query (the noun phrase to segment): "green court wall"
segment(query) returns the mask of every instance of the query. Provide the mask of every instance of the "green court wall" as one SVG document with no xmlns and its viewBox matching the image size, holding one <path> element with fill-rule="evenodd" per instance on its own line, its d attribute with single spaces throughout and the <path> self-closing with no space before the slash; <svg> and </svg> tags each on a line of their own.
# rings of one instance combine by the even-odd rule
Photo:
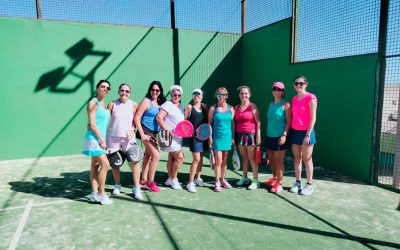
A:
<svg viewBox="0 0 400 250">
<path fill-rule="evenodd" d="M 372 135 L 374 102 L 375 76 L 377 61 L 377 54 L 355 56 L 302 63 L 290 64 L 290 18 L 245 34 L 241 39 L 242 53 L 242 81 L 252 87 L 253 94 L 252 99 L 258 106 L 261 112 L 263 126 L 262 131 L 266 133 L 266 114 L 269 103 L 273 100 L 271 90 L 272 84 L 276 81 L 282 81 L 286 87 L 285 98 L 290 101 L 295 94 L 293 86 L 293 79 L 299 75 L 304 75 L 310 80 L 308 91 L 314 93 L 318 97 L 317 120 L 315 127 L 317 138 L 313 157 L 315 166 L 319 166 L 350 175 L 365 181 L 370 181 Z"/>
<path fill-rule="evenodd" d="M 87 125 L 86 105 L 92 96 L 96 83 L 101 79 L 109 79 L 112 85 L 112 90 L 106 100 L 108 102 L 118 97 L 116 91 L 120 83 L 126 82 L 132 85 L 132 99 L 138 102 L 143 98 L 151 81 L 160 80 L 167 95 L 170 84 L 180 83 L 184 90 L 184 97 L 182 101 L 184 105 L 190 100 L 191 88 L 201 87 L 209 78 L 239 40 L 240 35 L 191 31 L 175 31 L 168 29 L 57 22 L 7 18 L 0 18 L 0 74 L 3 78 L 0 99 L 3 107 L 0 128 L 0 160 L 75 154 L 79 154 L 82 149 L 83 138 Z M 240 72 L 239 63 L 230 63 L 233 72 Z M 209 84 L 210 89 L 216 87 Z"/>
</svg>

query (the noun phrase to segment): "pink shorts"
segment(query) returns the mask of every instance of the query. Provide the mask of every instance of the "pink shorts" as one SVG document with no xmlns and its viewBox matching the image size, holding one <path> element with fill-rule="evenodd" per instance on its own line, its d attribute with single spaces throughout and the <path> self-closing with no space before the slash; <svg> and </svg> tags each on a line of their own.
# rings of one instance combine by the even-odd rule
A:
<svg viewBox="0 0 400 250">
<path fill-rule="evenodd" d="M 121 137 L 107 136 L 106 139 L 107 150 L 115 151 L 120 150 L 124 152 L 126 151 L 131 142 L 133 143 L 136 141 L 135 138 L 129 139 L 126 137 Z"/>
</svg>

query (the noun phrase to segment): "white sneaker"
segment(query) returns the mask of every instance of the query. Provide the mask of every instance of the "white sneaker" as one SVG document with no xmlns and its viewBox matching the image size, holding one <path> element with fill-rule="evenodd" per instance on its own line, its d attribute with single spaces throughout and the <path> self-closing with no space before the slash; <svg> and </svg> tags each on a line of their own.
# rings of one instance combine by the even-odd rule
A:
<svg viewBox="0 0 400 250">
<path fill-rule="evenodd" d="M 172 180 L 173 179 L 169 178 L 163 183 L 167 186 L 172 186 Z"/>
<path fill-rule="evenodd" d="M 179 183 L 177 178 L 176 178 L 172 180 L 171 183 L 171 188 L 176 189 L 174 190 L 178 190 L 182 189 L 181 185 L 179 184 L 181 183 Z"/>
<path fill-rule="evenodd" d="M 259 187 L 260 187 L 259 181 L 255 179 L 254 178 L 251 182 L 251 183 L 248 188 L 250 190 L 255 190 Z"/>
<path fill-rule="evenodd" d="M 114 195 L 119 195 L 120 194 L 122 190 L 122 186 L 119 184 L 115 184 L 114 189 L 112 193 Z"/>
<path fill-rule="evenodd" d="M 313 193 L 314 189 L 312 185 L 308 184 L 307 183 L 301 191 L 300 194 L 303 195 L 308 196 L 306 195 L 311 195 Z"/>
<path fill-rule="evenodd" d="M 195 185 L 194 182 L 189 182 L 187 185 L 187 190 L 192 193 L 195 193 L 196 191 Z"/>
<path fill-rule="evenodd" d="M 140 200 L 144 199 L 142 197 L 141 190 L 140 186 L 136 187 L 133 187 L 132 189 L 132 193 L 133 193 L 136 200 Z"/>
<path fill-rule="evenodd" d="M 205 185 L 202 179 L 200 178 L 198 178 L 194 180 L 194 184 L 198 186 L 203 187 Z"/>
<path fill-rule="evenodd" d="M 100 202 L 99 193 L 97 192 L 92 192 L 91 194 L 87 196 L 88 199 L 93 202 Z"/>
<path fill-rule="evenodd" d="M 102 205 L 109 205 L 113 204 L 113 202 L 109 197 L 108 195 L 103 195 L 105 196 L 99 196 L 99 200 Z"/>
<path fill-rule="evenodd" d="M 295 193 L 297 193 L 302 190 L 301 182 L 297 182 L 296 180 L 296 183 L 294 185 L 290 190 L 290 192 Z"/>
</svg>

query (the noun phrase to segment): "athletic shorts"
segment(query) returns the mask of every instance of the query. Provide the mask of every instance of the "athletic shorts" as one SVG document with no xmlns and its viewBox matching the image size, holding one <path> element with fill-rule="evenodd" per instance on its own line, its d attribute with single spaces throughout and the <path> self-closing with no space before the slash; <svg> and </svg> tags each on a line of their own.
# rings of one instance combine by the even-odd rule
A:
<svg viewBox="0 0 400 250">
<path fill-rule="evenodd" d="M 135 138 L 131 139 L 128 139 L 128 137 L 123 137 L 107 136 L 106 139 L 107 150 L 115 151 L 120 150 L 124 152 L 126 151 L 130 143 L 136 143 L 136 142 Z"/>
<path fill-rule="evenodd" d="M 172 152 L 181 151 L 182 149 L 182 145 L 183 139 L 181 137 L 177 137 L 173 136 L 172 141 L 170 146 L 166 147 L 161 147 L 161 150 L 165 152 Z"/>
<path fill-rule="evenodd" d="M 290 144 L 290 140 L 287 136 L 285 143 L 283 145 L 279 145 L 279 141 L 280 137 L 268 137 L 267 135 L 265 142 L 265 147 L 267 150 L 271 150 L 276 151 L 286 150 L 290 147 L 291 143 Z"/>
<path fill-rule="evenodd" d="M 290 139 L 292 144 L 301 145 L 303 144 L 303 141 L 307 132 L 306 130 L 299 130 L 291 129 L 290 132 Z M 315 132 L 313 129 L 310 136 L 310 143 L 308 144 L 312 144 L 312 145 L 316 143 L 316 137 Z"/>
<path fill-rule="evenodd" d="M 209 148 L 209 141 L 207 140 L 203 141 L 197 140 L 199 139 L 192 137 L 194 138 L 190 138 L 189 141 L 190 151 L 193 152 L 204 152 L 208 150 Z"/>
<path fill-rule="evenodd" d="M 235 144 L 237 145 L 248 146 L 252 146 L 256 145 L 255 140 L 255 133 L 250 133 L 252 132 L 246 133 L 242 133 L 236 132 L 235 135 Z"/>
</svg>

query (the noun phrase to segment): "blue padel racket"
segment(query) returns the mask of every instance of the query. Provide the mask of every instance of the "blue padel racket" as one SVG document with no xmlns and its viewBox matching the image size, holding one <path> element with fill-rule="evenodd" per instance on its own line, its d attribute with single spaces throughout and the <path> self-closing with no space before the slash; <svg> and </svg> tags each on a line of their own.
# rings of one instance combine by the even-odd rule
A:
<svg viewBox="0 0 400 250">
<path fill-rule="evenodd" d="M 210 125 L 206 123 L 203 124 L 202 124 L 195 130 L 195 134 L 194 137 L 201 141 L 204 141 L 210 138 L 212 134 L 212 129 Z"/>
</svg>

